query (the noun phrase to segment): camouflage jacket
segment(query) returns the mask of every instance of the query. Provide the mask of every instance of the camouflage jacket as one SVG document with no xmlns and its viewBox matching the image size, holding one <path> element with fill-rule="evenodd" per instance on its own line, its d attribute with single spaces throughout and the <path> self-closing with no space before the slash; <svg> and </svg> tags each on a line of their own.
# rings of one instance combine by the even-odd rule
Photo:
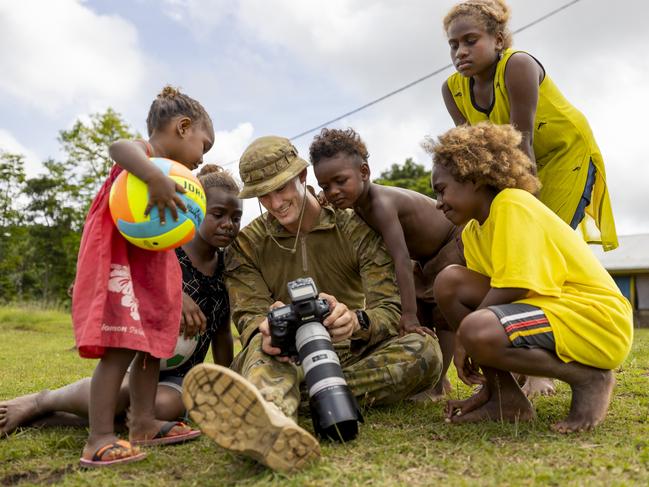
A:
<svg viewBox="0 0 649 487">
<path fill-rule="evenodd" d="M 370 328 L 364 339 L 351 336 L 351 353 L 358 353 L 397 334 L 401 310 L 400 298 L 396 284 L 392 259 L 386 249 L 380 236 L 367 225 L 351 210 L 336 210 L 324 205 L 317 222 L 310 232 L 300 235 L 295 254 L 280 248 L 270 237 L 270 232 L 282 246 L 293 248 L 295 235 L 288 233 L 268 212 L 255 219 L 240 232 L 236 240 L 228 249 L 225 274 L 231 306 L 233 320 L 240 334 L 244 348 L 258 329 L 258 325 L 266 316 L 270 305 L 275 301 L 290 302 L 286 285 L 289 281 L 302 277 L 313 277 L 319 291 L 332 295 L 351 309 L 365 309 L 370 320 Z"/>
</svg>

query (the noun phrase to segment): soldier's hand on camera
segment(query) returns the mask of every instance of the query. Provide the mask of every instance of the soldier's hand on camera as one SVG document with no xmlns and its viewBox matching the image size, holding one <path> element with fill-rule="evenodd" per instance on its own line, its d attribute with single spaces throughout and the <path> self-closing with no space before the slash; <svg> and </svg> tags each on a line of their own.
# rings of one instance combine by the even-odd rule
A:
<svg viewBox="0 0 649 487">
<path fill-rule="evenodd" d="M 324 293 L 320 293 L 319 297 L 327 301 L 330 308 L 330 315 L 324 320 L 323 324 L 328 330 L 334 344 L 350 338 L 353 333 L 360 327 L 355 313 L 347 307 L 344 303 L 338 302 L 335 297 Z"/>
<path fill-rule="evenodd" d="M 276 359 L 282 362 L 289 362 L 291 358 L 287 357 L 283 357 L 277 356 L 281 353 L 280 349 L 271 345 L 271 338 L 269 324 L 266 317 L 259 325 L 259 330 L 262 336 L 262 351 L 269 355 L 275 356 Z M 274 309 L 279 307 L 284 306 L 284 303 L 277 301 L 271 305 L 269 309 Z"/>
</svg>

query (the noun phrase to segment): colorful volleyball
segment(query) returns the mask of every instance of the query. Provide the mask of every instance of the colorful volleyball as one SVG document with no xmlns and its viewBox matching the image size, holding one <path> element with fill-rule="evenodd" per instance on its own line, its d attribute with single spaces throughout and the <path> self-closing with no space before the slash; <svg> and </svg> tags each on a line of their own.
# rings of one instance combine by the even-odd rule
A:
<svg viewBox="0 0 649 487">
<path fill-rule="evenodd" d="M 186 193 L 178 193 L 187 208 L 187 213 L 178 208 L 178 220 L 173 220 L 170 208 L 165 208 L 165 223 L 161 225 L 159 210 L 155 205 L 148 215 L 144 214 L 148 201 L 148 186 L 140 179 L 126 171 L 121 172 L 114 182 L 110 192 L 109 205 L 112 218 L 120 233 L 132 244 L 147 250 L 161 251 L 176 248 L 193 239 L 196 230 L 200 225 L 206 212 L 206 202 L 204 190 L 198 180 L 189 169 L 177 162 L 163 158 L 151 158 L 152 163 L 186 190 Z"/>
</svg>

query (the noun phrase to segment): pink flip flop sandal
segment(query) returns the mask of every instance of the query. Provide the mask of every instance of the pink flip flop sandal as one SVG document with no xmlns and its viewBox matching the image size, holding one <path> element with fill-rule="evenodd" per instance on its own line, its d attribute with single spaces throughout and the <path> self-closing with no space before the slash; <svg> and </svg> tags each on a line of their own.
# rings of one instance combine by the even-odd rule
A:
<svg viewBox="0 0 649 487">
<path fill-rule="evenodd" d="M 134 449 L 130 442 L 123 440 L 118 440 L 114 442 L 103 446 L 96 451 L 91 459 L 80 458 L 80 466 L 84 468 L 95 468 L 109 466 L 134 462 L 142 460 L 148 455 L 143 452 L 138 453 L 139 449 Z M 126 452 L 132 452 L 133 454 L 128 456 L 111 460 L 103 460 L 104 456 L 113 450 L 120 450 Z"/>
<path fill-rule="evenodd" d="M 185 442 L 196 438 L 202 434 L 200 430 L 191 429 L 185 433 L 177 434 L 169 434 L 174 427 L 187 427 L 186 423 L 178 421 L 167 421 L 152 439 L 137 440 L 131 440 L 131 444 L 139 446 L 144 446 L 167 445 Z"/>
</svg>

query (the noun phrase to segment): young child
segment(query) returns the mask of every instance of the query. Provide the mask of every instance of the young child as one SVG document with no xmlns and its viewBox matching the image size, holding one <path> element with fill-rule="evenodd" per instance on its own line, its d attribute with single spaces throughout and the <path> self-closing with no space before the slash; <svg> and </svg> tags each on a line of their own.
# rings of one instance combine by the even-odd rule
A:
<svg viewBox="0 0 649 487">
<path fill-rule="evenodd" d="M 455 423 L 488 420 L 526 421 L 534 417 L 534 410 L 510 372 L 556 378 L 567 382 L 573 391 L 569 415 L 553 427 L 560 432 L 587 431 L 602 421 L 607 411 L 614 385 L 612 370 L 621 364 L 629 352 L 632 339 L 632 309 L 612 279 L 580 237 L 559 217 L 533 196 L 539 187 L 532 162 L 519 148 L 522 136 L 510 126 L 482 123 L 472 127 L 463 126 L 449 131 L 428 147 L 433 156 L 433 187 L 437 194 L 437 205 L 455 225 L 465 225 L 462 235 L 467 266 L 451 266 L 441 272 L 434 284 L 435 298 L 447 321 L 457 332 L 454 362 L 461 380 L 468 384 L 485 384 L 477 394 L 465 401 L 449 401 L 446 411 L 447 421 Z"/>
<path fill-rule="evenodd" d="M 147 119 L 148 141 L 117 141 L 109 147 L 109 154 L 116 163 L 92 204 L 85 225 L 79 252 L 72 304 L 72 314 L 77 348 L 82 358 L 101 358 L 91 380 L 89 411 L 90 434 L 80 460 L 82 467 L 96 467 L 139 460 L 146 456 L 128 442 L 116 438 L 114 431 L 114 416 L 119 389 L 128 366 L 135 356 L 129 377 L 130 387 L 129 434 L 130 440 L 139 441 L 182 433 L 187 427 L 179 426 L 165 432 L 163 422 L 156 419 L 154 406 L 159 367 L 158 358 L 172 356 L 178 334 L 182 301 L 182 275 L 174 252 L 152 252 L 132 246 L 121 236 L 112 222 L 108 206 L 108 197 L 112 183 L 122 170 L 127 170 L 147 183 L 149 190 L 149 203 L 146 211 L 159 211 L 162 225 L 168 207 L 172 218 L 177 218 L 178 208 L 187 211 L 177 192 L 183 189 L 170 178 L 162 174 L 148 159 L 153 156 L 166 157 L 195 170 L 202 162 L 203 154 L 212 148 L 214 133 L 210 118 L 200 103 L 170 87 L 165 87 L 152 104 Z"/>
<path fill-rule="evenodd" d="M 183 317 L 181 325 L 184 329 L 185 336 L 194 336 L 197 330 L 202 333 L 194 353 L 189 360 L 179 367 L 166 372 L 161 372 L 161 380 L 166 376 L 182 387 L 182 380 L 190 369 L 203 361 L 211 343 L 214 362 L 228 368 L 233 358 L 233 343 L 230 325 L 230 318 L 228 297 L 223 278 L 224 262 L 224 249 L 232 242 L 239 232 L 242 213 L 242 201 L 238 198 L 239 186 L 231 175 L 220 167 L 210 163 L 202 168 L 198 176 L 206 195 L 207 205 L 205 217 L 195 238 L 190 242 L 175 250 L 183 271 L 183 299 L 190 299 L 189 306 L 183 306 Z M 194 313 L 184 311 L 191 308 L 193 302 L 199 309 Z"/>
<path fill-rule="evenodd" d="M 447 328 L 434 300 L 432 288 L 436 276 L 446 266 L 452 264 L 464 264 L 457 227 L 451 224 L 437 208 L 435 200 L 411 190 L 374 184 L 370 181 L 369 154 L 364 143 L 355 131 L 350 128 L 346 130 L 324 129 L 314 139 L 310 147 L 310 156 L 318 182 L 327 200 L 337 208 L 352 208 L 368 225 L 381 234 L 388 250 L 394 260 L 396 276 L 402 303 L 402 316 L 400 322 L 400 332 L 404 334 L 413 332 L 433 334 L 432 328 L 436 327 L 442 349 L 449 349 L 444 355 L 442 378 L 433 392 L 435 396 L 442 395 L 446 370 L 450 363 L 453 346 L 453 335 Z M 413 264 L 411 260 L 416 261 L 413 276 Z"/>
<path fill-rule="evenodd" d="M 456 4 L 445 17 L 443 23 L 450 47 L 452 60 L 457 70 L 442 86 L 443 99 L 449 112 L 457 126 L 467 123 L 471 125 L 488 120 L 496 124 L 511 124 L 523 134 L 521 148 L 535 164 L 537 174 L 542 184 L 537 197 L 574 229 L 579 226 L 588 243 L 601 243 L 605 250 L 612 250 L 618 245 L 614 221 L 606 184 L 604 163 L 586 118 L 566 100 L 538 60 L 526 53 L 511 48 L 511 35 L 508 30 L 509 9 L 503 0 L 469 0 Z M 599 233 L 583 219 L 586 215 L 593 219 Z"/>
<path fill-rule="evenodd" d="M 166 386 L 168 393 L 173 390 L 173 404 L 166 416 L 174 419 L 183 415 L 185 410 L 182 401 L 182 391 L 184 378 L 191 368 L 203 362 L 211 344 L 214 363 L 228 368 L 233 358 L 233 342 L 230 324 L 229 302 L 223 276 L 224 266 L 224 250 L 238 235 L 242 213 L 242 202 L 238 197 L 239 187 L 231 175 L 218 166 L 209 163 L 201 169 L 198 178 L 204 189 L 207 203 L 205 217 L 194 239 L 175 251 L 182 270 L 183 302 L 181 324 L 181 330 L 186 337 L 200 335 L 196 349 L 187 361 L 178 367 L 159 372 L 159 386 Z M 134 444 L 167 443 L 174 441 L 173 435 L 168 442 L 163 438 L 144 441 L 132 440 Z"/>
<path fill-rule="evenodd" d="M 204 189 L 207 201 L 206 216 L 193 240 L 176 250 L 183 276 L 183 305 L 181 323 L 181 332 L 188 337 L 202 331 L 197 347 L 187 362 L 176 368 L 160 372 L 155 400 L 155 414 L 157 419 L 166 421 L 165 428 L 172 429 L 180 424 L 177 420 L 185 411 L 181 396 L 184 376 L 195 365 L 203 362 L 211 343 L 214 362 L 227 367 L 232 361 L 233 351 L 228 298 L 223 277 L 223 248 L 229 245 L 238 233 L 242 210 L 241 200 L 237 197 L 239 189 L 233 178 L 216 165 L 206 165 L 200 170 L 199 179 Z M 0 435 L 7 435 L 20 426 L 29 424 L 46 425 L 83 425 L 87 423 L 90 388 L 90 377 L 54 390 L 45 390 L 6 401 L 0 402 Z M 121 416 L 129 406 L 129 374 L 127 373 L 121 386 L 117 403 L 116 416 Z M 178 433 L 149 440 L 148 444 L 177 442 L 197 436 L 194 432 Z"/>
</svg>

